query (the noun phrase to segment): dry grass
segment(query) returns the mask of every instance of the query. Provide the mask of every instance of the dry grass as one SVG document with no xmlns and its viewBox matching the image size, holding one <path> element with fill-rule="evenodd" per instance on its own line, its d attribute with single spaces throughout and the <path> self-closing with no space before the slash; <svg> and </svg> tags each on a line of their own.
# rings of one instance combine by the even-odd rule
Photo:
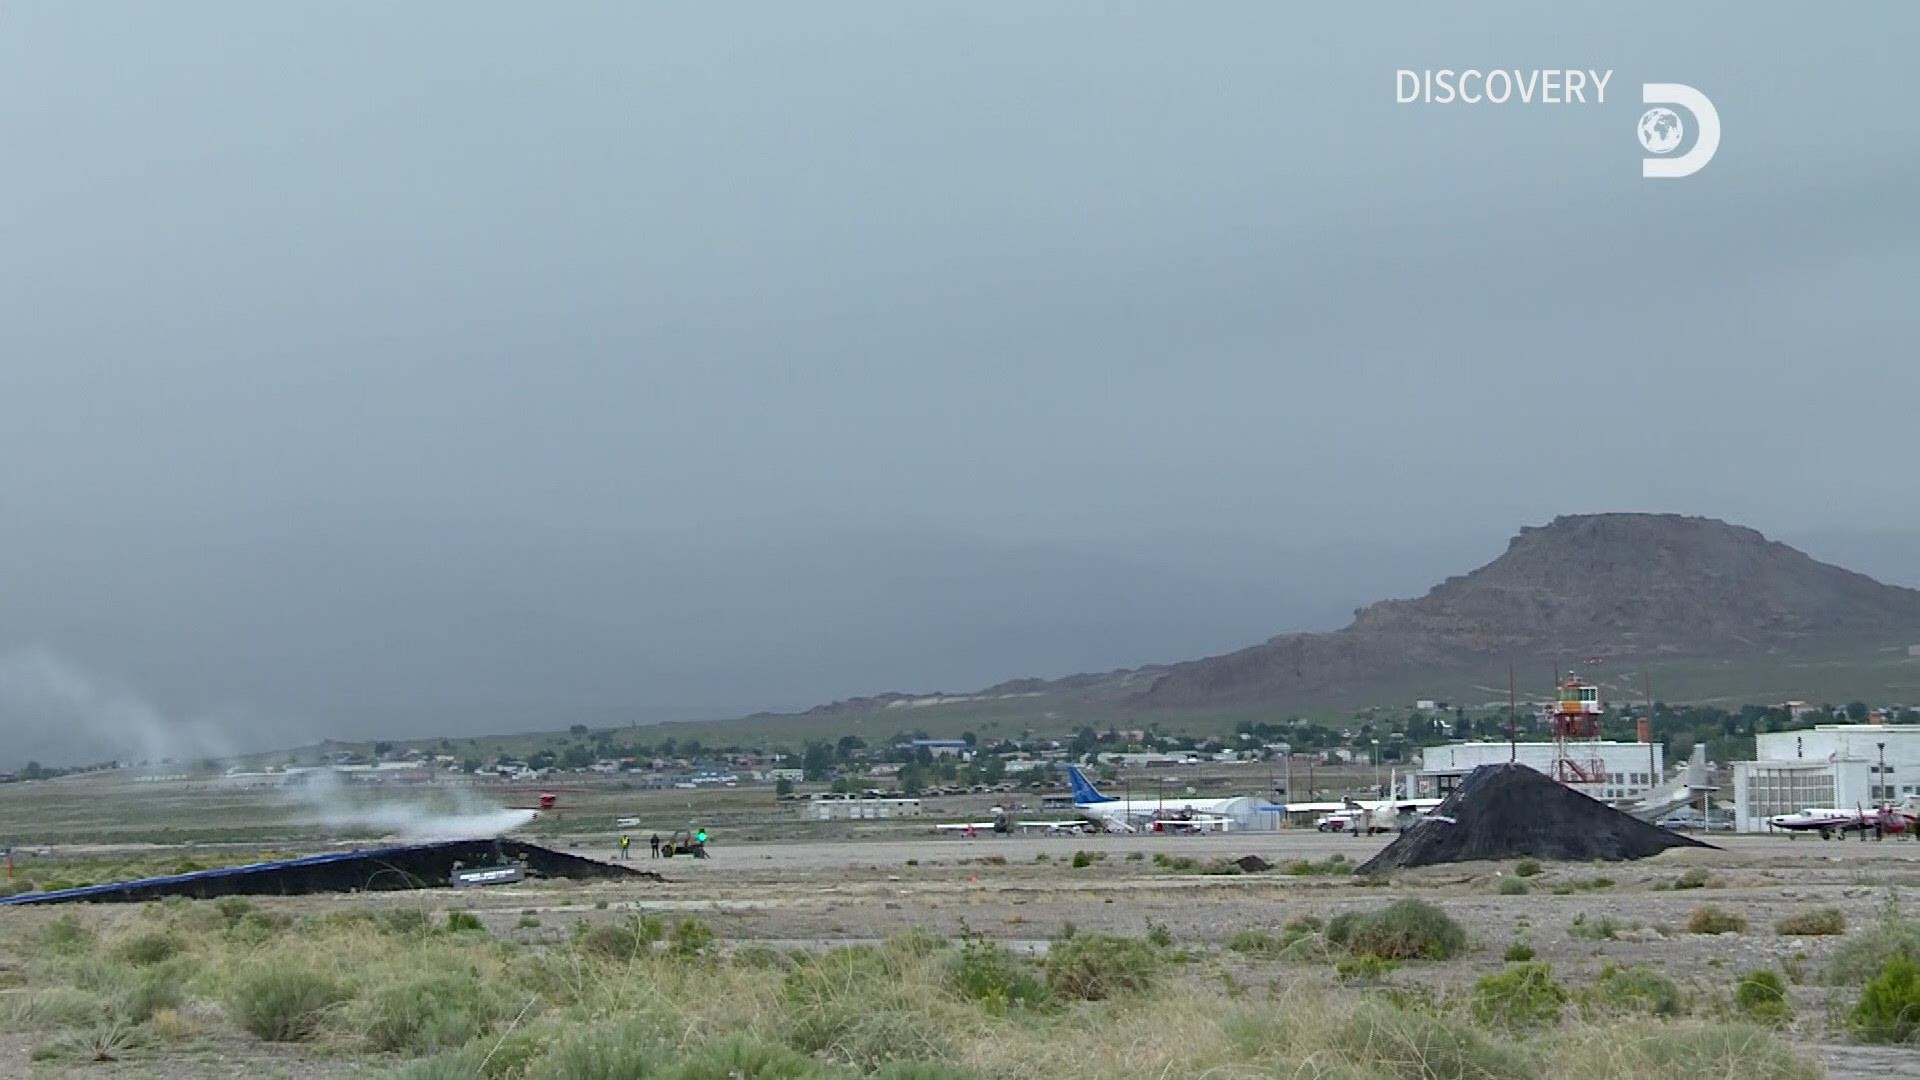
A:
<svg viewBox="0 0 1920 1080">
<path fill-rule="evenodd" d="M 1895 908 L 1889 907 L 1878 920 L 1846 938 L 1833 953 L 1825 973 L 1825 981 L 1833 985 L 1861 985 L 1878 974 L 1889 960 L 1897 956 L 1920 964 L 1920 923 L 1907 917 Z"/>
<path fill-rule="evenodd" d="M 1052 1080 L 1068 1072 L 1127 1078 L 1373 1077 L 1590 1078 L 1737 1075 L 1743 1080 L 1800 1080 L 1816 1071 L 1759 1029 L 1642 1018 L 1535 1025 L 1475 1020 L 1468 1000 L 1411 996 L 1392 986 L 1364 992 L 1333 987 L 1320 927 L 1303 920 L 1278 936 L 1245 937 L 1235 962 L 1270 965 L 1270 989 L 1231 991 L 1174 951 L 1141 939 L 1073 934 L 1052 964 L 1037 964 L 980 939 L 952 943 L 921 931 L 883 944 L 812 955 L 726 949 L 697 924 L 670 928 L 632 923 L 565 941 L 447 929 L 444 914 L 349 915 L 280 922 L 253 905 L 184 904 L 76 912 L 58 933 L 23 940 L 26 985 L 5 1020 L 39 1040 L 39 1057 L 69 1064 L 167 1055 L 206 1037 L 310 1040 L 316 1052 L 422 1080 L 457 1077 L 576 1080 L 639 1075 L 685 1080 L 738 1076 L 782 1080 L 964 1080 L 969 1077 Z M 1393 941 L 1447 925 L 1419 910 L 1384 925 Z M 1275 955 L 1275 942 L 1321 942 L 1319 961 Z"/>
<path fill-rule="evenodd" d="M 1827 936 L 1844 934 L 1846 930 L 1846 918 L 1838 908 L 1825 907 L 1797 912 L 1779 920 L 1776 927 L 1777 933 L 1784 936 Z"/>
<path fill-rule="evenodd" d="M 1742 914 L 1710 905 L 1694 908 L 1685 927 L 1689 933 L 1713 935 L 1728 933 L 1744 933 L 1748 927 L 1748 919 Z"/>
</svg>

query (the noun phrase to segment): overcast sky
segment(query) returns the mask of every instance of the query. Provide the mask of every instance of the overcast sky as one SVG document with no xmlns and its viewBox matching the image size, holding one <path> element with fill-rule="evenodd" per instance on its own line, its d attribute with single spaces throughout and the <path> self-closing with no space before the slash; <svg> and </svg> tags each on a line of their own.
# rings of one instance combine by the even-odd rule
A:
<svg viewBox="0 0 1920 1080">
<path fill-rule="evenodd" d="M 716 716 L 888 689 L 965 689 L 1002 678 L 1169 660 L 1341 621 L 1353 607 L 1491 559 L 1514 529 L 1572 511 L 1645 509 L 1720 515 L 1909 582 L 1920 511 L 1915 455 L 1920 137 L 1906 53 L 1920 18 L 1912 4 L 1716 8 L 1651 4 L 1317 7 L 1271 4 L 72 3 L 24 0 L 0 7 L 0 651 L 0 764 L 55 742 L 44 658 L 148 701 L 169 721 L 234 715 L 244 744 L 320 735 L 542 727 L 577 716 Z M 1393 71 L 1399 68 L 1613 68 L 1605 105 L 1396 105 Z M 1717 104 L 1725 134 L 1713 163 L 1686 180 L 1640 179 L 1639 86 L 1691 83 Z"/>
</svg>

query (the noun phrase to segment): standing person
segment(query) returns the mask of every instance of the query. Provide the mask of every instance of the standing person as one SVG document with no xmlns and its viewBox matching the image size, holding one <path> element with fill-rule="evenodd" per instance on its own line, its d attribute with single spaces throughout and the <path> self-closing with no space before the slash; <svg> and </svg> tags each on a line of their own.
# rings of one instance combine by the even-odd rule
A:
<svg viewBox="0 0 1920 1080">
<path fill-rule="evenodd" d="M 651 857 L 656 858 L 660 857 L 661 839 L 656 833 L 651 836 L 650 842 L 651 848 Z"/>
<path fill-rule="evenodd" d="M 625 860 L 630 858 L 629 851 L 629 847 L 630 839 L 628 835 L 623 833 L 619 838 L 620 859 Z"/>
</svg>

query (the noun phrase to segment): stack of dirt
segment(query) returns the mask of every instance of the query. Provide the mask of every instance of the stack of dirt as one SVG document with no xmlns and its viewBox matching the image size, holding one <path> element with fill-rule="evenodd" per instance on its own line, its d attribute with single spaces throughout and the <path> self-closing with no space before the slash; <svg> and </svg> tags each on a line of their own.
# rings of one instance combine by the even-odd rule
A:
<svg viewBox="0 0 1920 1080">
<path fill-rule="evenodd" d="M 1522 858 L 1583 861 L 1617 861 L 1645 858 L 1671 847 L 1713 847 L 1651 825 L 1578 792 L 1529 767 L 1517 764 L 1499 764 L 1477 767 L 1443 803 L 1355 872 L 1363 874 L 1442 863 Z"/>
<path fill-rule="evenodd" d="M 598 861 L 524 841 L 507 838 L 476 838 L 328 852 L 316 855 L 46 892 L 20 894 L 0 899 L 0 905 L 83 902 L 136 902 L 177 896 L 202 899 L 239 895 L 281 895 L 449 887 L 454 869 L 516 868 L 530 877 L 585 880 L 636 879 L 664 880 L 655 872 L 637 870 L 623 864 Z"/>
</svg>

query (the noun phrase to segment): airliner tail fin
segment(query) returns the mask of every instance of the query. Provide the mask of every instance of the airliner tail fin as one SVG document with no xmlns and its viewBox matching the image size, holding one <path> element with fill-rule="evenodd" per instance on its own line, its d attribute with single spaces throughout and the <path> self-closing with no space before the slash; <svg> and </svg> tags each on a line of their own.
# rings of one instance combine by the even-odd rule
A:
<svg viewBox="0 0 1920 1080">
<path fill-rule="evenodd" d="M 1099 792 L 1078 766 L 1068 765 L 1067 770 L 1074 801 L 1078 804 L 1112 802 L 1116 800 Z"/>
</svg>

